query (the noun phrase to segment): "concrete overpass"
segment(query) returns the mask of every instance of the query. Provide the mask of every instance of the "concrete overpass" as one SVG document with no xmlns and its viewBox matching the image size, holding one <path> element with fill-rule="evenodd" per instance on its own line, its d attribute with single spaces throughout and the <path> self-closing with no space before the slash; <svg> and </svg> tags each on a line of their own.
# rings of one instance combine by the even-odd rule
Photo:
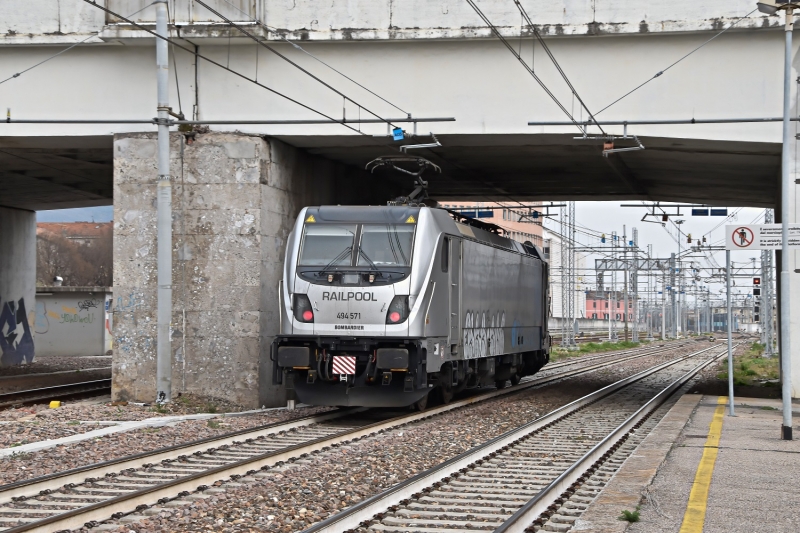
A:
<svg viewBox="0 0 800 533">
<path fill-rule="evenodd" d="M 599 141 L 576 139 L 576 127 L 528 126 L 528 121 L 563 121 L 565 117 L 465 2 L 392 1 L 334 2 L 328 8 L 233 0 L 245 15 L 216 0 L 214 7 L 350 97 L 348 102 L 239 33 L 192 1 L 171 2 L 175 42 L 334 117 L 368 117 L 365 107 L 384 117 L 404 114 L 342 78 L 278 38 L 282 34 L 415 117 L 454 116 L 457 121 L 419 125 L 419 134 L 434 130 L 443 146 L 420 153 L 441 165 L 444 173 L 431 178 L 431 195 L 478 200 L 650 199 L 705 202 L 717 205 L 778 206 L 780 125 L 772 123 L 653 125 L 629 127 L 647 149 L 603 158 Z M 298 209 L 308 203 L 381 202 L 408 189 L 408 180 L 386 173 L 369 176 L 361 170 L 368 160 L 396 149 L 382 124 L 363 124 L 358 133 L 338 125 L 264 125 L 213 126 L 200 132 L 193 146 L 174 138 L 176 288 L 182 282 L 183 299 L 176 299 L 174 323 L 187 323 L 173 338 L 177 390 L 204 391 L 252 405 L 275 401 L 267 382 L 266 339 L 275 331 L 274 294 L 284 238 Z M 150 400 L 154 390 L 155 153 L 149 124 L 21 124 L 0 122 L 1 197 L 0 224 L 25 228 L 0 235 L 3 250 L 28 249 L 35 219 L 30 210 L 111 203 L 115 206 L 115 279 L 116 305 L 115 395 Z M 154 37 L 80 0 L 6 2 L 0 8 L 0 80 L 24 72 L 0 85 L 0 101 L 10 107 L 12 119 L 65 120 L 150 119 L 155 113 Z M 555 3 L 523 2 L 558 60 L 591 110 L 601 109 L 755 8 L 746 0 L 644 5 L 639 1 L 567 0 Z M 598 116 L 602 120 L 776 117 L 781 113 L 782 27 L 778 20 L 755 13 L 686 60 Z M 199 121 L 314 119 L 316 114 L 175 47 L 170 102 Z M 485 0 L 480 6 L 577 120 L 586 118 L 509 0 Z M 14 264 L 0 263 L 0 298 L 14 307 L 33 298 L 32 255 L 18 253 Z M 146 1 L 106 0 L 109 10 L 126 14 L 146 6 Z M 32 70 L 22 71 L 84 38 L 85 43 Z M 136 14 L 135 21 L 153 29 L 153 7 Z M 252 15 L 277 30 L 269 32 L 251 22 Z M 800 359 L 793 383 L 800 396 Z M 606 131 L 621 136 L 622 126 L 610 126 Z"/>
</svg>

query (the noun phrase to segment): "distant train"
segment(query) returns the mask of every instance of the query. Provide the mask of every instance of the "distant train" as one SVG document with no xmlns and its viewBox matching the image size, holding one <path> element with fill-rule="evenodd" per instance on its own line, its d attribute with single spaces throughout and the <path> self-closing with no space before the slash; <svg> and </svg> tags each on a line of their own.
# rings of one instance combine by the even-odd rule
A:
<svg viewBox="0 0 800 533">
<path fill-rule="evenodd" d="M 431 391 L 445 404 L 460 390 L 517 383 L 522 376 L 534 374 L 549 361 L 550 338 L 547 330 L 548 266 L 540 250 L 530 243 L 522 244 L 494 233 L 489 225 L 466 219 L 439 208 L 399 206 L 373 207 L 324 206 L 303 208 L 288 239 L 283 280 L 280 286 L 280 335 L 272 342 L 273 382 L 282 384 L 302 402 L 313 405 L 424 408 Z"/>
</svg>

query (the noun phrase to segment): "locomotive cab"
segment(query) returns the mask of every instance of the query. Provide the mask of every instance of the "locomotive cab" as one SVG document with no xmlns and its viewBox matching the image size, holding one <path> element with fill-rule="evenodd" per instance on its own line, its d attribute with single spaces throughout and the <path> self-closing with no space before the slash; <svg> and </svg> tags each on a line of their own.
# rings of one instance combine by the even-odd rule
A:
<svg viewBox="0 0 800 533">
<path fill-rule="evenodd" d="M 284 274 L 280 289 L 280 334 L 275 338 L 271 351 L 274 383 L 284 383 L 290 398 L 314 405 L 394 407 L 425 403 L 429 391 L 439 386 L 445 399 L 457 388 L 493 384 L 501 378 L 514 380 L 526 366 L 521 350 L 506 355 L 504 338 L 515 335 L 514 346 L 524 337 L 521 315 L 507 328 L 499 322 L 511 306 L 503 304 L 491 316 L 487 327 L 485 314 L 476 314 L 463 309 L 462 231 L 444 210 L 408 206 L 362 207 L 321 206 L 304 208 L 288 240 Z M 527 363 L 528 371 L 544 363 L 541 353 Z M 522 247 L 503 242 L 519 256 L 526 253 Z M 546 333 L 528 336 L 541 339 Z"/>
</svg>

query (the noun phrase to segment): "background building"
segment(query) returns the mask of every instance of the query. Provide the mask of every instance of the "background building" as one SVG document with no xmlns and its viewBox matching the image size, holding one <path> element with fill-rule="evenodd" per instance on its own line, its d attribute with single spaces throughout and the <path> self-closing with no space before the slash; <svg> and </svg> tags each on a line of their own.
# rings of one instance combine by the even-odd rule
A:
<svg viewBox="0 0 800 533">
<path fill-rule="evenodd" d="M 520 207 L 519 203 L 507 202 L 472 202 L 450 201 L 440 201 L 440 207 L 457 211 L 473 218 L 477 218 L 484 222 L 494 224 L 506 230 L 508 237 L 522 243 L 528 241 L 541 248 L 543 247 L 543 228 L 542 224 L 543 218 L 538 216 L 535 208 Z M 536 204 L 526 203 L 527 207 Z"/>
<path fill-rule="evenodd" d="M 550 316 L 558 318 L 564 317 L 562 306 L 562 288 L 563 284 L 562 277 L 561 245 L 562 241 L 560 236 L 547 228 L 543 228 L 544 253 L 550 267 Z M 585 254 L 578 252 L 575 258 L 575 270 L 577 274 L 575 289 L 575 293 L 573 313 L 573 318 L 588 318 L 585 312 L 586 308 L 586 296 L 585 292 L 587 288 L 584 272 L 587 258 Z"/>
</svg>

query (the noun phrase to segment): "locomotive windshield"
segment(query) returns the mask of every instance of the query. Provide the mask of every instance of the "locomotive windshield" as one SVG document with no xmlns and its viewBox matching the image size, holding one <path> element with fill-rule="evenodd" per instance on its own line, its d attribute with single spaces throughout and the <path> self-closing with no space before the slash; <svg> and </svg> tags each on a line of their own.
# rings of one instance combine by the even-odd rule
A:
<svg viewBox="0 0 800 533">
<path fill-rule="evenodd" d="M 387 266 L 409 266 L 411 262 L 411 254 L 415 225 L 397 225 L 393 224 L 381 225 L 368 225 L 363 225 L 357 266 Z"/>
<path fill-rule="evenodd" d="M 320 224 L 305 225 L 304 229 L 299 261 L 299 266 L 350 266 L 357 225 Z"/>
<path fill-rule="evenodd" d="M 375 224 L 361 224 L 360 239 L 356 245 L 355 239 L 358 234 L 359 224 L 338 224 L 316 223 L 305 225 L 303 229 L 303 237 L 299 256 L 298 265 L 309 267 L 321 266 L 325 267 L 344 266 L 370 267 L 372 269 L 383 266 L 405 267 L 410 266 L 415 225 Z"/>
</svg>

